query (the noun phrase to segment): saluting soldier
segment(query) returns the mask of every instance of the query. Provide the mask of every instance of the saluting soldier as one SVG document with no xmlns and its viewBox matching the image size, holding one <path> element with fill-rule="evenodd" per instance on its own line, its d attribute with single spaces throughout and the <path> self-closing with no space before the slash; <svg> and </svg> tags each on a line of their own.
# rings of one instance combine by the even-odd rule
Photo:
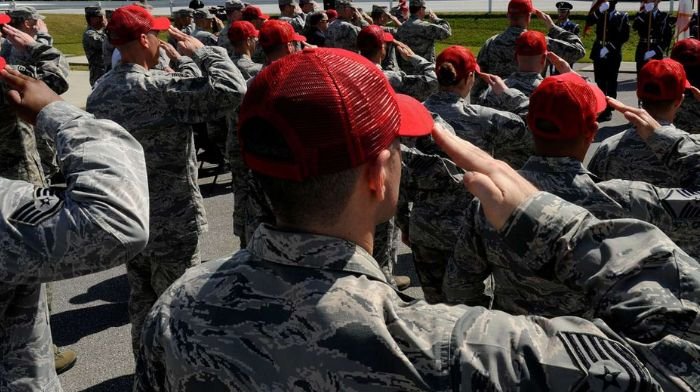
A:
<svg viewBox="0 0 700 392">
<path fill-rule="evenodd" d="M 436 59 L 435 46 L 435 41 L 446 39 L 452 35 L 452 31 L 448 21 L 440 18 L 431 10 L 427 9 L 425 0 L 410 0 L 409 5 L 410 17 L 398 29 L 396 34 L 398 40 L 406 44 L 419 56 L 430 62 L 434 63 Z M 410 71 L 411 64 L 399 61 L 403 68 Z"/>
<path fill-rule="evenodd" d="M 640 11 L 635 18 L 632 25 L 634 30 L 638 32 L 639 36 L 639 42 L 635 54 L 636 68 L 638 72 L 650 59 L 662 59 L 670 46 L 673 35 L 673 24 L 667 12 L 660 11 L 658 5 L 661 0 L 643 0 Z"/>
<path fill-rule="evenodd" d="M 104 10 L 98 6 L 85 7 L 85 15 L 88 26 L 83 35 L 82 43 L 89 65 L 90 85 L 93 86 L 96 80 L 103 75 L 106 71 L 104 63 L 103 50 L 103 46 L 106 36 L 104 29 L 106 25 L 106 19 Z"/>
</svg>

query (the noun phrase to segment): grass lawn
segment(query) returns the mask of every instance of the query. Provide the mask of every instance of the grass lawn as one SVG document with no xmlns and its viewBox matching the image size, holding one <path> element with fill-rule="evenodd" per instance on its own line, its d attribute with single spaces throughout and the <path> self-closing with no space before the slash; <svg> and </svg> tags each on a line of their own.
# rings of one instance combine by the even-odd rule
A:
<svg viewBox="0 0 700 392">
<path fill-rule="evenodd" d="M 437 50 L 439 51 L 450 45 L 463 45 L 468 47 L 476 54 L 487 38 L 504 30 L 507 25 L 507 21 L 504 14 L 446 14 L 445 16 L 452 26 L 453 33 L 452 37 L 437 44 Z M 85 28 L 85 21 L 83 15 L 57 15 L 51 14 L 46 16 L 46 22 L 58 48 L 66 55 L 80 55 L 84 54 L 82 46 L 82 34 Z M 634 51 L 639 37 L 632 31 L 630 40 L 623 48 L 623 61 L 634 61 Z M 592 46 L 594 34 L 590 33 L 584 40 L 584 44 L 588 52 Z M 583 29 L 585 15 L 579 14 L 571 16 Z M 538 20 L 533 20 L 531 29 L 544 31 L 544 25 Z M 587 55 L 580 62 L 590 62 Z"/>
</svg>

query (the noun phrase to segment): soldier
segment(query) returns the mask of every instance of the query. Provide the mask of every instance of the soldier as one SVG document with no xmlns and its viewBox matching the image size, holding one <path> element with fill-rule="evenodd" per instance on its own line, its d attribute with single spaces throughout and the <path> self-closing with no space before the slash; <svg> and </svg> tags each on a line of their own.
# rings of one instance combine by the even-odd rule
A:
<svg viewBox="0 0 700 392">
<path fill-rule="evenodd" d="M 173 26 L 181 31 L 186 34 L 192 36 L 195 30 L 196 30 L 196 26 L 193 20 L 194 10 L 188 8 L 185 8 L 174 11 L 172 15 L 173 21 Z M 168 42 L 175 47 L 177 47 L 177 39 L 174 37 L 169 37 Z"/>
<path fill-rule="evenodd" d="M 91 115 L 66 103 L 44 84 L 1 65 L 0 77 L 4 82 L 3 101 L 8 100 L 23 120 L 36 125 L 36 131 L 56 140 L 62 170 L 65 174 L 67 186 L 63 188 L 49 188 L 44 185 L 0 177 L 0 215 L 2 229 L 0 255 L 0 306 L 3 310 L 0 320 L 0 389 L 7 391 L 62 391 L 55 369 L 44 282 L 65 279 L 108 269 L 123 263 L 143 249 L 148 239 L 148 192 L 143 151 L 139 143 L 115 122 L 94 119 Z M 17 33 L 5 26 L 4 33 L 18 47 Z M 34 43 L 33 53 L 41 46 L 58 57 L 58 52 L 43 44 Z"/>
<path fill-rule="evenodd" d="M 357 37 L 362 28 L 370 24 L 362 16 L 358 9 L 354 8 L 350 0 L 336 0 L 336 9 L 338 13 L 338 18 L 329 23 L 328 29 L 326 32 L 326 47 L 331 47 L 340 48 L 352 51 L 357 52 Z"/>
<path fill-rule="evenodd" d="M 255 76 L 262 68 L 262 64 L 253 62 L 251 55 L 255 52 L 258 40 L 259 32 L 251 22 L 245 21 L 235 21 L 228 31 L 230 41 L 234 48 L 234 53 L 231 59 L 241 72 L 246 81 Z"/>
<path fill-rule="evenodd" d="M 305 16 L 305 20 L 308 21 L 308 19 L 309 15 L 315 12 L 320 7 L 317 7 L 318 4 L 313 0 L 299 0 L 299 4 L 301 11 Z"/>
<path fill-rule="evenodd" d="M 451 27 L 447 21 L 439 18 L 433 11 L 426 8 L 425 0 L 411 0 L 409 4 L 410 18 L 400 26 L 397 31 L 397 39 L 407 45 L 418 55 L 424 58 L 428 61 L 434 63 L 436 58 L 435 49 L 435 41 L 446 39 L 452 35 Z M 410 64 L 405 67 L 403 63 L 402 66 L 405 70 L 410 70 Z"/>
<path fill-rule="evenodd" d="M 605 95 L 613 98 L 617 98 L 618 75 L 622 59 L 622 47 L 629 39 L 630 30 L 627 13 L 616 10 L 617 1 L 608 1 L 598 0 L 592 7 L 586 19 L 586 27 L 595 26 L 595 38 L 590 57 L 594 64 L 594 77 L 597 85 Z M 600 115 L 598 122 L 609 121 L 612 117 L 612 108 L 608 107 Z"/>
<path fill-rule="evenodd" d="M 105 68 L 105 73 L 112 69 L 112 58 L 115 49 L 113 45 L 112 46 L 105 34 L 105 38 L 103 41 L 102 51 L 103 55 L 103 64 Z M 114 10 L 106 10 L 105 12 L 107 23 L 111 18 L 111 16 Z"/>
<path fill-rule="evenodd" d="M 688 180 L 677 171 L 671 170 L 662 163 L 663 159 L 640 138 L 633 127 L 625 131 L 605 139 L 599 146 L 588 164 L 588 169 L 603 180 L 616 179 L 624 179 L 648 182 L 654 185 L 664 187 L 690 187 Z M 649 61 L 638 74 L 637 91 L 637 96 L 645 110 L 659 123 L 670 128 L 675 128 L 672 123 L 675 116 L 683 100 L 685 90 L 688 86 L 683 66 L 674 60 L 666 59 Z"/>
<path fill-rule="evenodd" d="M 639 33 L 639 40 L 635 54 L 635 58 L 637 73 L 650 59 L 662 59 L 670 46 L 673 35 L 674 26 L 667 13 L 659 10 L 658 7 L 659 0 L 642 0 L 642 5 L 640 11 L 635 18 L 632 25 L 633 29 Z"/>
<path fill-rule="evenodd" d="M 700 220 L 691 211 L 699 209 L 700 193 L 678 189 L 661 189 L 642 182 L 615 180 L 600 182 L 585 169 L 582 162 L 597 131 L 596 116 L 608 106 L 603 92 L 571 72 L 547 78 L 532 96 L 528 124 L 534 139 L 536 152 L 520 170 L 520 174 L 540 189 L 555 194 L 572 203 L 585 208 L 600 219 L 635 218 L 655 224 L 692 256 L 700 256 L 697 234 L 700 229 Z M 511 267 L 528 265 L 528 261 L 519 257 L 518 252 L 504 247 L 483 216 L 477 213 L 478 207 L 475 202 L 470 208 L 464 229 L 449 265 L 445 288 L 449 302 L 485 306 L 483 281 L 492 273 L 495 281 L 494 308 L 514 314 L 538 314 L 550 317 L 565 315 L 575 315 L 587 318 L 597 317 L 596 310 L 590 307 L 583 293 L 575 293 L 563 282 L 545 282 L 524 269 Z M 700 289 L 699 275 L 695 280 L 699 286 L 692 288 L 692 279 L 688 280 L 689 289 L 695 291 Z M 649 145 L 657 143 L 651 135 L 643 135 Z M 612 100 L 613 105 L 625 112 L 629 109 Z M 689 173 L 696 173 L 697 167 L 682 168 Z M 656 129 L 655 133 L 668 134 L 664 129 Z M 661 149 L 670 150 L 671 144 L 664 144 Z M 693 189 L 700 185 L 700 180 L 697 176 Z M 668 162 L 678 168 L 678 162 Z"/>
<path fill-rule="evenodd" d="M 580 33 L 580 26 L 574 22 L 569 19 L 570 13 L 574 6 L 570 3 L 565 1 L 561 1 L 556 3 L 556 7 L 558 11 L 556 25 L 567 31 L 577 35 L 581 34 Z"/>
<path fill-rule="evenodd" d="M 481 308 L 434 306 L 399 294 L 387 283 L 371 255 L 373 226 L 394 214 L 401 168 L 398 137 L 427 135 L 433 122 L 418 102 L 406 97 L 396 98 L 378 67 L 355 54 L 320 47 L 290 56 L 266 68 L 254 79 L 241 111 L 242 150 L 274 206 L 279 226 L 261 225 L 248 247 L 228 259 L 210 262 L 189 271 L 155 304 L 144 330 L 144 344 L 137 363 L 135 391 L 173 390 L 192 391 L 213 385 L 232 390 L 277 390 L 299 388 L 310 391 L 333 390 L 453 390 L 576 389 L 604 390 L 634 388 L 656 391 L 660 388 L 626 344 L 602 322 L 595 324 L 576 318 L 515 317 Z M 641 243 L 656 259 L 671 260 L 668 252 L 676 249 L 659 231 L 640 222 L 598 221 L 583 210 L 546 193 L 537 193 L 532 185 L 469 144 L 447 136 L 436 129 L 434 134 L 459 162 L 473 173 L 469 189 L 484 200 L 484 209 L 506 241 L 572 267 L 571 253 L 591 247 L 595 250 L 603 246 L 592 234 L 597 225 L 607 225 L 614 252 L 602 252 L 585 261 L 583 268 L 629 262 L 621 252 L 643 236 L 635 231 L 631 238 L 616 237 L 630 228 L 644 228 L 655 241 Z M 564 240 L 562 255 L 532 237 L 534 231 L 551 238 L 583 238 L 580 242 Z M 666 385 L 673 372 L 662 361 L 654 375 Z M 313 119 L 297 115 L 311 106 L 315 108 Z M 628 312 L 648 318 L 640 309 L 633 307 Z M 626 290 L 613 285 L 611 296 Z M 323 141 L 316 136 L 321 129 L 326 136 Z M 308 91 L 324 91 L 323 97 Z M 542 224 L 554 219 L 558 224 Z"/>
<path fill-rule="evenodd" d="M 85 15 L 88 26 L 83 35 L 83 48 L 89 64 L 90 80 L 90 85 L 93 86 L 96 80 L 106 72 L 104 64 L 103 49 L 103 43 L 106 38 L 104 31 L 106 24 L 106 19 L 105 14 L 102 8 L 98 6 L 85 7 Z"/>
<path fill-rule="evenodd" d="M 242 16 L 242 12 L 245 7 L 244 3 L 239 0 L 227 0 L 224 4 L 224 8 L 226 13 L 227 19 L 227 25 L 223 28 L 218 37 L 218 46 L 225 48 L 230 56 L 233 54 L 233 48 L 228 39 L 228 30 L 234 21 L 241 20 Z"/>
<path fill-rule="evenodd" d="M 388 79 L 391 86 L 399 93 L 409 95 L 420 101 L 424 100 L 433 93 L 437 92 L 438 84 L 435 72 L 435 65 L 414 53 L 407 45 L 395 40 L 392 35 L 376 25 L 371 25 L 362 29 L 358 36 L 357 46 L 361 54 L 381 68 Z M 393 44 L 404 60 L 412 63 L 415 70 L 420 71 L 415 74 L 408 74 L 400 70 L 396 71 L 385 69 L 381 66 L 383 60 L 386 56 L 388 44 Z"/>
<path fill-rule="evenodd" d="M 263 24 L 269 20 L 269 15 L 263 13 L 260 7 L 249 5 L 242 11 L 242 20 L 251 22 L 255 27 L 256 29 L 261 30 Z M 256 46 L 256 48 L 252 55 L 252 60 L 257 63 L 266 63 L 266 58 L 265 53 L 263 50 L 262 46 Z"/>
<path fill-rule="evenodd" d="M 204 46 L 200 41 L 170 26 L 168 18 L 155 18 L 144 8 L 133 5 L 116 9 L 107 28 L 110 41 L 122 54 L 122 62 L 98 82 L 87 101 L 87 110 L 99 118 L 107 118 L 118 122 L 137 138 L 144 148 L 148 170 L 150 198 L 151 238 L 147 248 L 127 264 L 127 275 L 131 286 L 129 306 L 134 352 L 138 351 L 139 337 L 143 320 L 158 296 L 189 267 L 200 263 L 198 234 L 207 229 L 203 200 L 197 185 L 196 157 L 193 145 L 191 124 L 224 116 L 235 110 L 246 90 L 245 81 L 222 48 Z M 158 63 L 160 46 L 166 47 L 177 75 L 151 69 Z M 177 41 L 183 57 L 158 39 L 157 32 L 167 30 Z"/>
<path fill-rule="evenodd" d="M 389 8 L 386 6 L 382 6 L 372 5 L 371 17 L 374 25 L 381 26 L 384 31 L 391 34 L 395 37 L 397 33 L 397 29 L 403 24 L 397 18 L 389 13 Z M 383 69 L 388 70 L 398 71 L 400 70 L 396 55 L 396 51 L 394 47 L 393 43 L 387 43 L 386 46 L 387 50 L 387 54 L 382 62 Z M 387 26 L 388 23 L 393 23 L 394 27 Z"/>
<path fill-rule="evenodd" d="M 550 16 L 534 8 L 530 0 L 510 0 L 508 7 L 508 13 L 509 27 L 503 32 L 488 39 L 481 48 L 476 59 L 482 71 L 504 78 L 517 71 L 517 64 L 514 60 L 515 56 L 515 41 L 529 26 L 532 12 L 544 23 L 547 30 L 547 50 L 553 52 L 570 64 L 574 63 L 585 55 L 585 51 L 582 41 L 578 36 L 555 25 Z M 479 97 L 488 86 L 485 82 L 477 79 L 476 84 L 471 93 L 472 101 L 477 102 Z"/>
<path fill-rule="evenodd" d="M 218 37 L 212 33 L 214 23 L 216 19 L 214 15 L 210 13 L 207 9 L 204 8 L 194 11 L 194 22 L 196 27 L 192 35 L 206 46 L 217 46 Z"/>
<path fill-rule="evenodd" d="M 696 87 L 700 86 L 700 41 L 693 38 L 688 38 L 679 41 L 675 44 L 671 52 L 671 59 L 675 60 L 682 64 L 688 80 L 691 85 Z M 687 91 L 679 109 L 676 114 L 674 119 L 674 123 L 678 128 L 690 133 L 695 134 L 700 133 L 700 100 L 696 98 L 691 91 Z"/>
<path fill-rule="evenodd" d="M 279 20 L 287 22 L 291 24 L 297 34 L 302 34 L 304 30 L 306 16 L 304 14 L 301 10 L 296 0 L 278 0 L 278 3 L 281 15 L 280 14 Z"/>
</svg>

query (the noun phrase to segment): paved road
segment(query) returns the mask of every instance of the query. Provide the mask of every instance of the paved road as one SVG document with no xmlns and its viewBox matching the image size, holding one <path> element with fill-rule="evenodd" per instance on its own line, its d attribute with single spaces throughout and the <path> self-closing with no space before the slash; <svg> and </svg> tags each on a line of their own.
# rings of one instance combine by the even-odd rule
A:
<svg viewBox="0 0 700 392">
<path fill-rule="evenodd" d="M 31 5 L 46 13 L 57 13 L 61 14 L 70 13 L 82 14 L 85 6 L 94 5 L 96 1 L 19 1 L 15 4 Z M 489 8 L 489 1 L 483 0 L 467 0 L 463 1 L 457 0 L 429 0 L 429 6 L 437 12 L 487 12 Z M 251 0 L 247 2 L 261 6 L 265 13 L 278 13 L 277 0 Z M 155 9 L 155 14 L 166 15 L 170 13 L 169 0 L 148 1 Z M 533 0 L 535 7 L 545 11 L 555 11 L 555 0 Z M 492 12 L 505 12 L 509 0 L 492 0 Z M 391 4 L 391 1 L 384 0 L 370 1 L 356 0 L 356 4 L 365 9 L 371 9 L 371 4 Z M 628 11 L 636 11 L 640 3 L 636 1 L 618 3 L 618 9 Z M 587 11 L 591 5 L 591 1 L 570 1 L 574 7 L 574 11 Z M 130 1 L 103 1 L 102 5 L 108 8 L 116 8 L 130 3 Z M 189 0 L 173 0 L 173 9 L 187 7 Z M 206 5 L 222 5 L 225 0 L 205 0 Z M 661 10 L 668 11 L 671 2 L 666 1 L 661 3 Z M 10 8 L 11 4 L 6 1 L 0 3 L 0 9 Z"/>
<path fill-rule="evenodd" d="M 118 267 L 108 271 L 55 283 L 54 312 L 51 319 L 55 342 L 60 346 L 70 346 L 79 353 L 79 360 L 74 368 L 60 377 L 65 391 L 130 391 L 134 366 L 130 345 L 130 333 L 126 306 L 128 286 L 123 267 Z M 205 205 L 209 222 L 209 232 L 202 236 L 202 260 L 209 260 L 227 256 L 239 248 L 239 244 L 232 234 L 232 202 L 230 174 L 214 177 L 206 168 L 201 172 L 200 185 L 205 198 Z M 87 72 L 73 72 L 70 80 L 71 88 L 63 98 L 79 106 L 84 106 L 85 99 L 90 90 L 87 84 Z M 414 273 L 409 248 L 401 247 L 397 274 L 409 274 L 413 280 L 413 286 L 406 292 L 416 297 L 422 296 Z M 621 74 L 620 99 L 629 104 L 636 104 L 634 74 Z M 616 113 L 614 120 L 605 124 L 599 133 L 602 138 L 625 129 L 624 120 Z M 590 72 L 584 71 L 584 75 L 591 76 Z"/>
</svg>

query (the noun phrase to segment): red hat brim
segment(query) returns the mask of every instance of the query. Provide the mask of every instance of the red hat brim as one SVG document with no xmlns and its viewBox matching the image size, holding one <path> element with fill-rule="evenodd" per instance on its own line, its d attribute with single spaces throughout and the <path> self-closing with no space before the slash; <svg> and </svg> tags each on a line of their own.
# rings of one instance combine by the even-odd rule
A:
<svg viewBox="0 0 700 392">
<path fill-rule="evenodd" d="M 10 23 L 11 19 L 11 18 L 8 14 L 2 13 L 0 13 L 0 24 L 5 24 Z"/>
<path fill-rule="evenodd" d="M 155 17 L 153 21 L 151 28 L 151 30 L 160 31 L 164 31 L 168 30 L 171 24 L 170 25 L 170 20 L 166 17 Z"/>
<path fill-rule="evenodd" d="M 383 41 L 389 43 L 394 42 L 394 37 L 391 33 L 385 32 L 383 34 Z"/>
<path fill-rule="evenodd" d="M 4 69 L 5 68 L 7 63 L 6 62 L 5 58 L 1 57 L 0 58 L 0 70 Z"/>
<path fill-rule="evenodd" d="M 417 100 L 407 95 L 401 94 L 396 94 L 395 97 L 398 104 L 400 115 L 401 116 L 399 129 L 397 133 L 398 136 L 416 137 L 428 135 L 432 132 L 434 121 L 429 111 Z"/>
</svg>

